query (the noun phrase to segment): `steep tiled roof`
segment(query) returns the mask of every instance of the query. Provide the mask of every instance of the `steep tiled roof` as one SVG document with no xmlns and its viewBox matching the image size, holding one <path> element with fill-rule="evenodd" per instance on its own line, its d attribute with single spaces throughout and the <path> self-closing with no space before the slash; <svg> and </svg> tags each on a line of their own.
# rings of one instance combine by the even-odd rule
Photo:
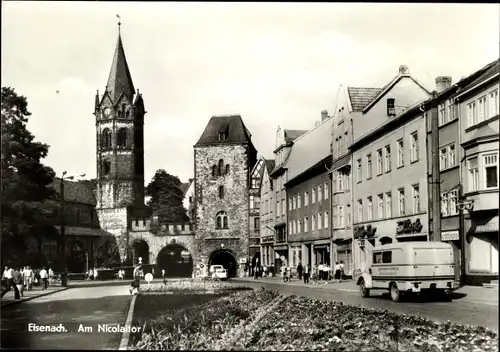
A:
<svg viewBox="0 0 500 352">
<path fill-rule="evenodd" d="M 179 187 L 180 189 L 183 193 L 183 195 L 185 195 L 190 185 L 190 183 L 181 183 Z"/>
<path fill-rule="evenodd" d="M 472 87 L 473 87 L 483 81 L 496 74 L 499 73 L 500 69 L 500 60 L 497 60 L 487 65 L 479 71 L 483 71 L 483 73 L 477 78 L 465 87 L 464 86 L 463 90 L 466 90 Z"/>
<path fill-rule="evenodd" d="M 266 165 L 267 171 L 268 173 L 272 171 L 274 169 L 275 165 L 275 160 L 273 159 L 266 159 Z"/>
<path fill-rule="evenodd" d="M 295 140 L 285 167 L 288 169 L 288 180 L 290 181 L 301 174 L 306 171 L 319 162 L 330 155 L 330 146 L 332 126 L 332 118 L 328 118 L 321 123 L 321 124 Z"/>
<path fill-rule="evenodd" d="M 125 96 L 131 101 L 135 93 L 135 89 L 132 81 L 131 76 L 125 55 L 121 38 L 119 34 L 117 43 L 107 84 L 106 90 L 114 104 L 123 92 Z"/>
<path fill-rule="evenodd" d="M 351 104 L 353 111 L 362 111 L 364 107 L 376 98 L 383 90 L 379 88 L 368 88 L 348 87 L 348 93 Z"/>
<path fill-rule="evenodd" d="M 66 201 L 78 203 L 96 205 L 96 199 L 94 193 L 95 187 L 93 183 L 88 181 L 79 181 L 75 182 L 68 180 L 64 180 L 64 200 Z M 54 182 L 51 184 L 49 186 L 55 189 L 58 194 L 60 193 L 60 178 L 55 178 Z"/>
<path fill-rule="evenodd" d="M 292 142 L 293 141 L 307 132 L 307 130 L 295 130 L 285 129 L 284 132 L 285 142 L 288 143 Z"/>
<path fill-rule="evenodd" d="M 245 126 L 240 115 L 232 115 L 230 116 L 213 116 L 210 120 L 200 138 L 195 146 L 216 144 L 233 143 L 248 143 L 251 139 L 251 135 Z M 226 133 L 226 141 L 219 141 L 219 133 Z"/>
</svg>

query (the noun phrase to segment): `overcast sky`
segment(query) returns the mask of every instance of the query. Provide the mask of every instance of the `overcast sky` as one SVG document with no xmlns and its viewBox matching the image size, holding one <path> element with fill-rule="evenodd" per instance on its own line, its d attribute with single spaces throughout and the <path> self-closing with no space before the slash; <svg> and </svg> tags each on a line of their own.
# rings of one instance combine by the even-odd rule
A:
<svg viewBox="0 0 500 352">
<path fill-rule="evenodd" d="M 257 3 L 65 2 L 2 2 L 2 48 L 1 52 L 2 86 L 13 86 L 17 92 L 27 97 L 29 110 L 33 113 L 28 126 L 37 139 L 50 145 L 49 156 L 44 160 L 60 175 L 64 169 L 73 174 L 85 172 L 90 177 L 96 176 L 94 101 L 96 90 L 104 92 L 118 35 L 116 13 L 122 17 L 122 38 L 134 85 L 143 95 L 147 112 L 145 119 L 145 174 L 147 184 L 157 169 L 161 168 L 185 181 L 193 176 L 193 148 L 212 115 L 240 114 L 250 131 L 259 154 L 271 158 L 277 125 L 292 129 L 310 129 L 318 119 L 322 109 L 333 111 L 339 85 L 382 87 L 397 74 L 399 65 L 406 64 L 412 75 L 432 91 L 436 75 L 452 76 L 453 83 L 499 57 L 499 6 L 495 4 L 421 4 Z"/>
</svg>

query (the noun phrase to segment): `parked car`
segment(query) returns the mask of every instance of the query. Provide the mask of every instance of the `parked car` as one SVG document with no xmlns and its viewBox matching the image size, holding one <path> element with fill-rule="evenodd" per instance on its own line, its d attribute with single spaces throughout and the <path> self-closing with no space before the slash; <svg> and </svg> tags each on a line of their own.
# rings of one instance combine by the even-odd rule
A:
<svg viewBox="0 0 500 352">
<path fill-rule="evenodd" d="M 223 281 L 227 280 L 228 278 L 228 273 L 226 269 L 222 268 L 216 268 L 214 273 L 212 274 L 212 278 L 215 279 L 219 279 Z"/>
<path fill-rule="evenodd" d="M 211 265 L 209 270 L 210 274 L 214 274 L 217 268 L 218 269 L 223 269 L 225 268 L 221 265 Z"/>
<path fill-rule="evenodd" d="M 414 241 L 382 245 L 373 249 L 372 254 L 372 263 L 368 271 L 362 272 L 357 281 L 362 297 L 368 297 L 371 289 L 389 290 L 393 301 L 398 302 L 403 294 L 419 293 L 423 292 L 448 295 L 455 289 L 455 264 L 452 244 L 440 242 L 418 242 Z"/>
</svg>

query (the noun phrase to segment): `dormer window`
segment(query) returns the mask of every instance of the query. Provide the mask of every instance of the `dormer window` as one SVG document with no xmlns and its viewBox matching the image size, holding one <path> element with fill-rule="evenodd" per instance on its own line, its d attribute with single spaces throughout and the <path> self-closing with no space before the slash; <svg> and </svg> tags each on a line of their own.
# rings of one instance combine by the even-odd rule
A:
<svg viewBox="0 0 500 352">
<path fill-rule="evenodd" d="M 226 141 L 227 137 L 226 133 L 224 132 L 220 132 L 218 136 L 219 137 L 219 141 Z"/>
<path fill-rule="evenodd" d="M 390 116 L 394 116 L 396 115 L 395 106 L 395 99 L 393 98 L 388 98 L 387 101 L 387 115 Z"/>
</svg>

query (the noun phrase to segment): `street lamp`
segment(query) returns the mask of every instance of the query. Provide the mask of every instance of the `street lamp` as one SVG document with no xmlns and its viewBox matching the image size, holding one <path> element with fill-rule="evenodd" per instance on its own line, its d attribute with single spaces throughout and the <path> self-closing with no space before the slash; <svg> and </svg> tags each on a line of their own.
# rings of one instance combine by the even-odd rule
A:
<svg viewBox="0 0 500 352">
<path fill-rule="evenodd" d="M 64 209 L 64 180 L 72 180 L 76 177 L 85 177 L 85 173 L 77 176 L 66 176 L 67 172 L 68 171 L 64 171 L 60 180 L 60 207 L 61 215 L 60 213 L 61 230 L 60 237 L 61 235 L 60 242 L 60 249 L 62 262 L 63 276 L 61 276 L 61 286 L 66 287 L 67 285 L 66 274 L 67 270 L 66 265 L 65 240 L 65 232 Z"/>
<path fill-rule="evenodd" d="M 462 233 L 460 234 L 461 236 L 460 241 L 461 239 L 461 281 L 462 285 L 465 285 L 466 267 L 466 257 L 465 253 L 466 249 L 465 226 L 464 211 L 471 212 L 474 206 L 474 200 L 463 199 L 463 200 L 457 202 L 457 209 L 459 210 L 460 228 Z"/>
</svg>

